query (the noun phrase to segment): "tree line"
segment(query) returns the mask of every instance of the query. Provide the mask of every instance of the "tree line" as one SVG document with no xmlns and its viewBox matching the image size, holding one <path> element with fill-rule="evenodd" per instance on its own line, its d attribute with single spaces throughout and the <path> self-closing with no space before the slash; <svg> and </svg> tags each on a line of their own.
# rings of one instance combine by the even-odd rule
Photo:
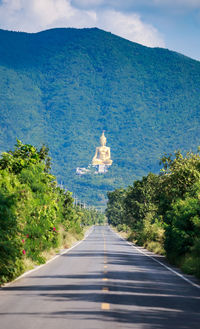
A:
<svg viewBox="0 0 200 329">
<path fill-rule="evenodd" d="M 14 150 L 2 153 L 0 161 L 0 284 L 7 282 L 17 277 L 27 269 L 28 264 L 40 264 L 45 262 L 46 258 L 46 253 L 52 249 L 69 246 L 69 240 L 78 239 L 83 238 L 84 227 L 98 223 L 100 224 L 104 222 L 104 215 L 98 212 L 94 209 L 86 209 L 74 205 L 72 193 L 59 187 L 54 176 L 50 173 L 51 165 L 51 160 L 48 154 L 48 149 L 45 145 L 38 149 L 31 145 L 22 143 L 18 139 Z"/>
<path fill-rule="evenodd" d="M 140 245 L 145 247 L 152 251 L 165 255 L 171 263 L 181 267 L 187 274 L 194 274 L 200 278 L 200 159 L 199 148 L 197 153 L 189 152 L 184 155 L 179 151 L 169 155 L 165 154 L 160 161 L 162 168 L 159 174 L 150 173 L 141 179 L 134 182 L 133 185 L 125 189 L 118 189 L 108 193 L 108 202 L 106 212 L 109 224 L 115 226 L 120 230 L 127 230 L 129 239 Z"/>
</svg>

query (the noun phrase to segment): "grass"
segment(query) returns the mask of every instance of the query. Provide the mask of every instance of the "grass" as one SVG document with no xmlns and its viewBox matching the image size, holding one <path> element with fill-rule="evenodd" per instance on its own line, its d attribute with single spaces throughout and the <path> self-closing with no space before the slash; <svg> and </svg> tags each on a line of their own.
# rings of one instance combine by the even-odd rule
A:
<svg viewBox="0 0 200 329">
<path fill-rule="evenodd" d="M 60 244 L 58 248 L 52 248 L 49 250 L 44 251 L 41 255 L 41 257 L 45 259 L 45 263 L 46 262 L 51 259 L 57 254 L 58 254 L 60 250 L 64 249 L 68 249 L 74 245 L 77 242 L 83 239 L 84 236 L 90 227 L 87 226 L 82 229 L 84 230 L 80 233 L 75 232 L 73 229 L 66 232 L 62 226 L 59 227 L 60 239 Z M 38 266 L 38 263 L 34 262 L 34 261 L 27 257 L 25 257 L 24 260 L 24 273 L 28 271 L 33 269 Z"/>
<path fill-rule="evenodd" d="M 126 228 L 126 231 L 119 229 L 116 227 L 111 226 L 114 231 L 120 234 L 120 236 L 129 241 L 135 244 L 143 247 L 150 251 L 160 255 L 165 255 L 165 251 L 161 242 L 157 241 L 146 241 L 143 243 L 139 243 L 139 242 L 136 237 L 136 234 L 132 231 L 130 229 Z"/>
</svg>

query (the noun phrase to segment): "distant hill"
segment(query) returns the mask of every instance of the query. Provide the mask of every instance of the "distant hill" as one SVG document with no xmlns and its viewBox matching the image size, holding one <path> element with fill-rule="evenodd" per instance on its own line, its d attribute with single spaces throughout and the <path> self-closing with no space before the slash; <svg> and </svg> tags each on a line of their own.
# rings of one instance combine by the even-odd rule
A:
<svg viewBox="0 0 200 329">
<path fill-rule="evenodd" d="M 193 60 L 178 53 L 159 48 L 149 48 L 126 40 L 107 32 L 95 28 L 93 29 L 54 29 L 34 34 L 11 32 L 0 30 L 0 152 L 14 147 L 16 137 L 25 142 L 40 146 L 43 142 L 49 146 L 53 160 L 53 172 L 61 182 L 81 199 L 89 204 L 100 205 L 105 203 L 106 192 L 115 188 L 126 186 L 149 171 L 158 172 L 159 157 L 164 153 L 179 149 L 184 150 L 196 149 L 200 142 L 200 62 Z M 75 171 L 76 167 L 87 167 L 94 155 L 95 147 L 99 145 L 99 139 L 103 129 L 111 149 L 113 164 L 108 173 L 104 175 L 94 175 L 76 176 Z"/>
</svg>

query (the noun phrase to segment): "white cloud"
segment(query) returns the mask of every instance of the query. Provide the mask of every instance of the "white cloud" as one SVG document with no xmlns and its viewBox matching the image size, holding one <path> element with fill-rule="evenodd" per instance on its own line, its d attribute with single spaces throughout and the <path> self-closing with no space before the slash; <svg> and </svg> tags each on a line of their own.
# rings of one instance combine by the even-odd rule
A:
<svg viewBox="0 0 200 329">
<path fill-rule="evenodd" d="M 7 0 L 3 0 L 3 2 L 0 6 L 0 25 L 2 28 L 30 32 L 36 32 L 47 28 L 54 27 L 58 27 L 60 23 L 62 27 L 68 25 L 77 24 L 82 22 L 82 16 L 86 19 L 92 14 L 86 12 L 88 11 L 83 11 L 83 16 L 78 9 L 72 7 L 69 0 Z"/>
<path fill-rule="evenodd" d="M 161 36 L 158 32 L 152 25 L 143 23 L 139 15 L 137 14 L 126 14 L 122 13 L 112 10 L 106 10 L 102 15 L 98 16 L 98 26 L 104 29 L 120 36 L 129 40 L 140 43 L 147 46 L 153 47 L 157 46 L 164 47 L 165 45 L 163 40 Z"/>
<path fill-rule="evenodd" d="M 3 0 L 0 4 L 0 28 L 12 30 L 31 32 L 36 32 L 47 29 L 57 27 L 74 27 L 78 28 L 89 27 L 97 27 L 111 32 L 125 38 L 151 47 L 158 46 L 164 46 L 164 42 L 157 30 L 152 25 L 144 23 L 139 15 L 134 13 L 124 13 L 110 9 L 83 9 L 73 6 L 71 0 Z M 79 0 L 91 6 L 93 4 L 102 4 L 105 0 Z"/>
<path fill-rule="evenodd" d="M 200 8 L 200 0 L 71 0 L 71 3 L 78 8 L 86 8 L 86 9 L 90 8 L 107 7 L 115 9 L 115 10 L 120 8 L 121 11 L 125 11 L 129 9 L 133 10 L 139 7 L 144 7 L 148 8 L 151 7 L 159 9 L 159 8 L 162 9 L 163 7 L 174 10 L 176 7 L 176 9 L 191 8 L 191 9 Z"/>
</svg>

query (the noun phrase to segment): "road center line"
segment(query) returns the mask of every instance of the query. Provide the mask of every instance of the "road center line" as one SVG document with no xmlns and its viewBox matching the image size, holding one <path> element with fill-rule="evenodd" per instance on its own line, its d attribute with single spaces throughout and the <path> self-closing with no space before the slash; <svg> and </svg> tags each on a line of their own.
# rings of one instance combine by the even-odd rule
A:
<svg viewBox="0 0 200 329">
<path fill-rule="evenodd" d="M 101 309 L 104 310 L 110 310 L 110 304 L 108 303 L 102 303 L 101 305 Z"/>
</svg>

